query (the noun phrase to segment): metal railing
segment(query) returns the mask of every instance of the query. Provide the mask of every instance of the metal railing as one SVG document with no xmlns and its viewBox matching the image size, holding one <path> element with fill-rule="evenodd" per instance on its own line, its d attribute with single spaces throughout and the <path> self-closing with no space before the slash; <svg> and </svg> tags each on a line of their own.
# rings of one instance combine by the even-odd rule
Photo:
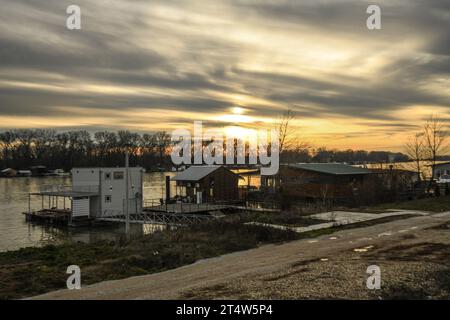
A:
<svg viewBox="0 0 450 320">
<path fill-rule="evenodd" d="M 162 212 L 143 212 L 136 214 L 130 214 L 129 217 L 130 223 L 150 224 L 171 225 L 186 225 L 196 223 L 200 223 L 214 219 L 216 217 L 209 215 L 187 214 L 181 214 Z M 101 221 L 120 222 L 125 222 L 126 217 L 121 211 L 106 210 L 102 216 L 102 218 L 97 219 Z"/>
<path fill-rule="evenodd" d="M 231 202 L 210 202 L 197 204 L 197 203 L 176 202 L 170 203 L 163 203 L 159 200 L 151 199 L 146 201 L 145 199 L 143 209 L 149 211 L 155 211 L 171 213 L 193 213 L 208 212 L 230 208 L 232 208 L 235 204 Z"/>
<path fill-rule="evenodd" d="M 99 193 L 99 187 L 98 185 L 78 186 L 63 186 L 53 185 L 51 186 L 45 186 L 40 189 L 40 192 L 71 192 L 90 193 Z"/>
</svg>

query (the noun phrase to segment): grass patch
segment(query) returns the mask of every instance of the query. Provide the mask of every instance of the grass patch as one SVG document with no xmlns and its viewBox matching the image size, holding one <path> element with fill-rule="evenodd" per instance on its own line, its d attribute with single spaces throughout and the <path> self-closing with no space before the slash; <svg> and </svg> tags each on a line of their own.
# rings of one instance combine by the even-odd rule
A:
<svg viewBox="0 0 450 320">
<path fill-rule="evenodd" d="M 132 276 L 154 273 L 190 264 L 200 259 L 213 257 L 232 252 L 254 248 L 261 244 L 282 242 L 298 239 L 299 235 L 293 231 L 282 230 L 261 226 L 242 224 L 246 221 L 237 216 L 230 218 L 152 234 L 137 240 L 122 243 L 106 242 L 91 244 L 78 243 L 57 245 L 50 245 L 40 248 L 27 248 L 0 254 L 0 299 L 10 299 L 26 297 L 64 288 L 67 280 L 66 268 L 73 264 L 81 267 L 82 286 L 102 281 L 125 278 Z"/>
<path fill-rule="evenodd" d="M 418 210 L 422 211 L 435 212 L 444 212 L 450 210 L 450 196 L 443 196 L 441 197 L 432 197 L 421 199 L 401 202 L 384 204 L 379 205 L 369 208 L 369 210 L 382 210 L 380 211 L 391 209 Z"/>
</svg>

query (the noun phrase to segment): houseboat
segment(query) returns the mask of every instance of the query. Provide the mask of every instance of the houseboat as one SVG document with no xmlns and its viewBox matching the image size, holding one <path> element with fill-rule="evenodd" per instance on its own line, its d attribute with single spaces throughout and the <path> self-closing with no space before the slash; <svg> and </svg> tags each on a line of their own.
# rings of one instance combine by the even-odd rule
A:
<svg viewBox="0 0 450 320">
<path fill-rule="evenodd" d="M 29 194 L 29 205 L 28 212 L 25 213 L 29 220 L 37 220 L 55 222 L 63 224 L 75 224 L 80 221 L 84 222 L 106 217 L 124 215 L 126 211 L 126 202 L 128 202 L 128 213 L 132 214 L 141 212 L 143 200 L 143 177 L 144 169 L 139 167 L 128 168 L 128 184 L 125 178 L 126 176 L 126 168 L 113 167 L 115 168 L 75 168 L 71 171 L 72 177 L 72 186 L 69 188 L 53 187 L 42 191 Z M 41 208 L 34 210 L 31 206 L 31 197 L 41 197 Z"/>
</svg>

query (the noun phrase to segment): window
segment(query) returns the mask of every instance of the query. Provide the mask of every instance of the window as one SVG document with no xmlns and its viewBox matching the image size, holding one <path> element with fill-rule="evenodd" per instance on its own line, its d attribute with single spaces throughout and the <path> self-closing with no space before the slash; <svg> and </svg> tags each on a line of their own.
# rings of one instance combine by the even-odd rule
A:
<svg viewBox="0 0 450 320">
<path fill-rule="evenodd" d="M 110 180 L 111 178 L 111 173 L 110 172 L 106 172 L 105 175 L 105 180 Z"/>
<path fill-rule="evenodd" d="M 123 180 L 124 178 L 124 173 L 121 171 L 117 171 L 116 173 L 115 171 L 113 175 L 114 179 L 115 180 Z"/>
<path fill-rule="evenodd" d="M 112 200 L 112 196 L 110 195 L 105 195 L 105 203 L 110 203 Z"/>
</svg>

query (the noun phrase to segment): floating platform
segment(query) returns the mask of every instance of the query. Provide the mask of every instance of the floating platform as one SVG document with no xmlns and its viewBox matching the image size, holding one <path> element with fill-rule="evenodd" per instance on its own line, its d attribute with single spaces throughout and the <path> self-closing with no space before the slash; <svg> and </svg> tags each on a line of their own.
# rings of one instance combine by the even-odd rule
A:
<svg viewBox="0 0 450 320">
<path fill-rule="evenodd" d="M 23 212 L 27 221 L 32 222 L 57 226 L 75 226 L 73 227 L 90 225 L 93 220 L 94 219 L 84 218 L 71 219 L 71 210 L 65 209 L 44 209 L 37 211 Z"/>
</svg>

